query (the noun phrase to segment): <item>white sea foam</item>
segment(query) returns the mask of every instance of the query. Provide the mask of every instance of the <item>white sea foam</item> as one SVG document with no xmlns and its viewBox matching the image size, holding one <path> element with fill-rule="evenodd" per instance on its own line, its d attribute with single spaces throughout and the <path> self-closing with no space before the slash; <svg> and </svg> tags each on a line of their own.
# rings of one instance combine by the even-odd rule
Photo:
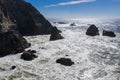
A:
<svg viewBox="0 0 120 80">
<path fill-rule="evenodd" d="M 20 54 L 12 55 L 1 58 L 0 59 L 0 67 L 6 69 L 4 70 L 0 69 L 0 80 L 50 80 L 120 80 L 120 41 L 119 28 L 120 24 L 118 20 L 114 20 L 96 19 L 73 19 L 69 20 L 64 20 L 68 24 L 57 24 L 59 23 L 52 24 L 56 26 L 61 30 L 62 30 L 62 36 L 64 36 L 64 39 L 55 41 L 49 41 L 49 39 L 50 35 L 45 35 L 33 36 L 25 37 L 28 41 L 32 43 L 32 46 L 28 49 L 36 50 L 37 52 L 38 58 L 32 61 L 25 61 L 20 59 Z M 85 35 L 86 31 L 86 30 L 89 26 L 89 24 L 96 24 L 96 25 L 100 30 L 101 34 L 103 29 L 111 30 L 115 32 L 117 36 L 114 38 L 107 37 L 102 35 L 98 36 L 92 37 Z M 75 64 L 69 67 L 64 66 L 56 63 L 56 59 L 63 57 L 71 58 L 71 60 L 75 62 Z M 18 67 L 14 70 L 10 71 L 9 69 L 11 65 L 15 65 Z M 77 26 L 70 26 L 71 22 L 72 23 L 75 22 Z M 64 56 L 67 55 L 69 56 Z"/>
</svg>

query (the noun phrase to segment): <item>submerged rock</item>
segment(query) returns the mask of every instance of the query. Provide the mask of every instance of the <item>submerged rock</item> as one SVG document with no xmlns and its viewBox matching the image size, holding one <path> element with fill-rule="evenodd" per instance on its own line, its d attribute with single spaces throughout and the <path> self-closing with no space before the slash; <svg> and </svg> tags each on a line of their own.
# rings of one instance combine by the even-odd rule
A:
<svg viewBox="0 0 120 80">
<path fill-rule="evenodd" d="M 62 65 L 67 66 L 71 66 L 75 63 L 74 62 L 70 60 L 72 59 L 66 58 L 59 58 L 61 59 L 57 59 L 56 62 L 56 63 L 60 63 Z"/>
<path fill-rule="evenodd" d="M 51 32 L 50 41 L 54 40 L 63 39 L 62 35 L 61 37 L 60 31 L 56 28 L 58 27 L 53 27 Z"/>
<path fill-rule="evenodd" d="M 58 22 L 58 24 L 68 24 L 65 22 Z"/>
<path fill-rule="evenodd" d="M 109 31 L 103 30 L 103 34 L 101 35 L 105 36 L 114 37 L 116 37 L 115 33 L 111 31 Z"/>
<path fill-rule="evenodd" d="M 76 26 L 76 24 L 75 23 L 71 23 L 70 26 Z"/>
<path fill-rule="evenodd" d="M 35 59 L 33 58 L 37 58 L 37 54 L 36 56 L 33 51 L 27 51 L 23 52 L 23 54 L 21 55 L 21 59 L 29 61 Z"/>
<path fill-rule="evenodd" d="M 44 17 L 38 10 L 29 3 L 27 2 L 24 1 L 26 0 L 0 0 L 0 22 L 4 27 L 7 30 L 12 29 L 12 30 L 14 29 L 18 31 L 23 35 L 31 35 L 46 34 L 50 34 L 52 27 L 52 26 Z"/>
<path fill-rule="evenodd" d="M 13 66 L 9 69 L 12 70 L 13 70 L 17 67 L 15 66 Z"/>
<path fill-rule="evenodd" d="M 6 55 L 19 53 L 23 51 L 25 51 L 23 50 L 27 48 L 31 45 L 26 41 L 26 39 L 21 36 L 17 31 L 11 30 L 12 31 L 4 32 L 0 33 L 0 57 L 6 56 Z"/>
<path fill-rule="evenodd" d="M 94 25 L 90 25 L 90 26 L 87 30 L 86 35 L 93 36 L 99 35 L 99 31 L 97 27 Z"/>
</svg>

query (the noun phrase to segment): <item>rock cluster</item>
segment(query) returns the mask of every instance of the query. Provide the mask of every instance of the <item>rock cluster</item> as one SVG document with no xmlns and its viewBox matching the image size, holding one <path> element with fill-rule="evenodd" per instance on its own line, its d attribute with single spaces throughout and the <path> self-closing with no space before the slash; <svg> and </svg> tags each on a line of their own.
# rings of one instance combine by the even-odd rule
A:
<svg viewBox="0 0 120 80">
<path fill-rule="evenodd" d="M 20 35 L 17 31 L 11 30 L 12 31 L 2 32 L 1 30 L 0 37 L 0 55 L 1 57 L 4 56 L 11 54 L 14 54 L 19 53 L 23 51 L 24 51 L 24 49 L 28 48 L 30 45 L 31 44 L 27 42 L 25 38 L 22 37 L 21 34 Z"/>
<path fill-rule="evenodd" d="M 53 26 L 42 16 L 40 12 L 36 9 L 29 3 L 24 0 L 0 0 L 0 55 L 1 57 L 4 56 L 11 54 L 14 54 L 19 53 L 24 51 L 24 49 L 28 48 L 30 45 L 22 35 L 32 35 L 47 34 L 51 34 L 51 36 L 50 40 L 55 40 L 64 38 L 58 33 L 62 32 L 55 27 L 53 29 Z M 32 58 L 36 56 L 33 53 L 36 51 L 27 51 L 29 52 L 24 52 L 22 58 L 25 59 L 29 56 L 30 59 L 28 60 L 34 59 Z"/>
<path fill-rule="evenodd" d="M 94 25 L 90 25 L 90 26 L 87 30 L 86 35 L 93 36 L 99 35 L 99 31 L 97 27 Z M 103 30 L 102 36 L 103 34 L 103 36 L 116 37 L 115 33 L 111 31 Z"/>
<path fill-rule="evenodd" d="M 30 61 L 34 59 L 35 58 L 37 58 L 37 55 L 33 54 L 37 52 L 34 50 L 27 50 L 29 51 L 24 51 L 22 55 L 21 54 L 21 59 L 28 61 Z"/>
</svg>

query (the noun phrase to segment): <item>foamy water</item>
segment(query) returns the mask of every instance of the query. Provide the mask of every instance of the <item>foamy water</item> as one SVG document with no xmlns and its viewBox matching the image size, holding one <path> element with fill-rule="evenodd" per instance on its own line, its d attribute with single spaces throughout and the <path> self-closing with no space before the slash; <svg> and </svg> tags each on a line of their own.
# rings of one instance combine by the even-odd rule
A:
<svg viewBox="0 0 120 80">
<path fill-rule="evenodd" d="M 0 67 L 6 69 L 4 70 L 0 69 L 0 80 L 120 80 L 120 37 L 119 33 L 120 25 L 119 21 L 115 19 L 110 19 L 112 20 L 106 19 L 70 19 L 68 20 L 64 20 L 67 24 L 63 24 L 51 23 L 54 25 L 58 27 L 62 31 L 61 35 L 64 36 L 64 39 L 55 41 L 49 41 L 49 39 L 50 35 L 44 35 L 34 36 L 24 37 L 33 45 L 28 49 L 36 50 L 37 52 L 38 58 L 35 59 L 31 61 L 25 61 L 20 59 L 21 52 L 20 54 L 12 55 L 1 58 L 0 59 Z M 100 31 L 100 34 L 102 34 L 102 30 L 111 30 L 115 32 L 116 36 L 115 38 L 100 35 L 100 36 L 91 37 L 86 35 L 85 36 L 86 30 L 90 24 L 96 24 Z M 56 59 L 63 57 L 70 58 L 75 64 L 71 66 L 64 66 L 56 63 Z M 14 70 L 9 70 L 9 69 L 12 65 L 16 65 L 18 67 Z M 72 26 L 71 28 L 70 24 L 74 22 L 75 22 L 76 26 Z M 63 20 L 58 20 L 58 21 L 62 21 Z M 55 21 L 50 21 L 53 22 Z"/>
</svg>

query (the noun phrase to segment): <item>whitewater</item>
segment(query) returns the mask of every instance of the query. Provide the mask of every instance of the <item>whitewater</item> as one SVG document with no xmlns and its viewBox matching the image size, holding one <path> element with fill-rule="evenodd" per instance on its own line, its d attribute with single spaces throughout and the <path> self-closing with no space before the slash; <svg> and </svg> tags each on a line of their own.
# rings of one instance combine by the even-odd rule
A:
<svg viewBox="0 0 120 80">
<path fill-rule="evenodd" d="M 49 21 L 53 24 L 51 25 L 57 26 L 58 29 L 62 31 L 61 35 L 65 38 L 64 39 L 53 41 L 49 41 L 50 35 L 27 36 L 24 37 L 31 43 L 31 47 L 25 50 L 29 50 L 29 49 L 37 51 L 36 55 L 38 55 L 38 57 L 31 61 L 25 61 L 19 58 L 22 53 L 21 53 L 14 55 L 9 55 L 5 57 L 0 58 L 0 80 L 120 80 L 120 19 L 113 19 L 93 18 L 83 18 L 79 19 L 49 19 Z M 90 25 L 91 24 L 95 24 L 98 28 L 100 32 L 100 34 L 101 35 L 92 37 L 85 34 L 87 29 Z M 60 58 L 70 58 L 75 64 L 71 66 L 66 66 L 56 63 L 56 60 Z M 104 36 L 102 36 L 102 31 L 104 30 L 109 30 L 115 32 L 116 36 L 115 38 Z M 16 68 L 16 69 L 12 70 L 8 69 L 15 64 Z M 70 26 L 71 22 L 77 24 L 74 26 Z M 65 24 L 60 24 L 56 22 L 65 22 Z"/>
</svg>

